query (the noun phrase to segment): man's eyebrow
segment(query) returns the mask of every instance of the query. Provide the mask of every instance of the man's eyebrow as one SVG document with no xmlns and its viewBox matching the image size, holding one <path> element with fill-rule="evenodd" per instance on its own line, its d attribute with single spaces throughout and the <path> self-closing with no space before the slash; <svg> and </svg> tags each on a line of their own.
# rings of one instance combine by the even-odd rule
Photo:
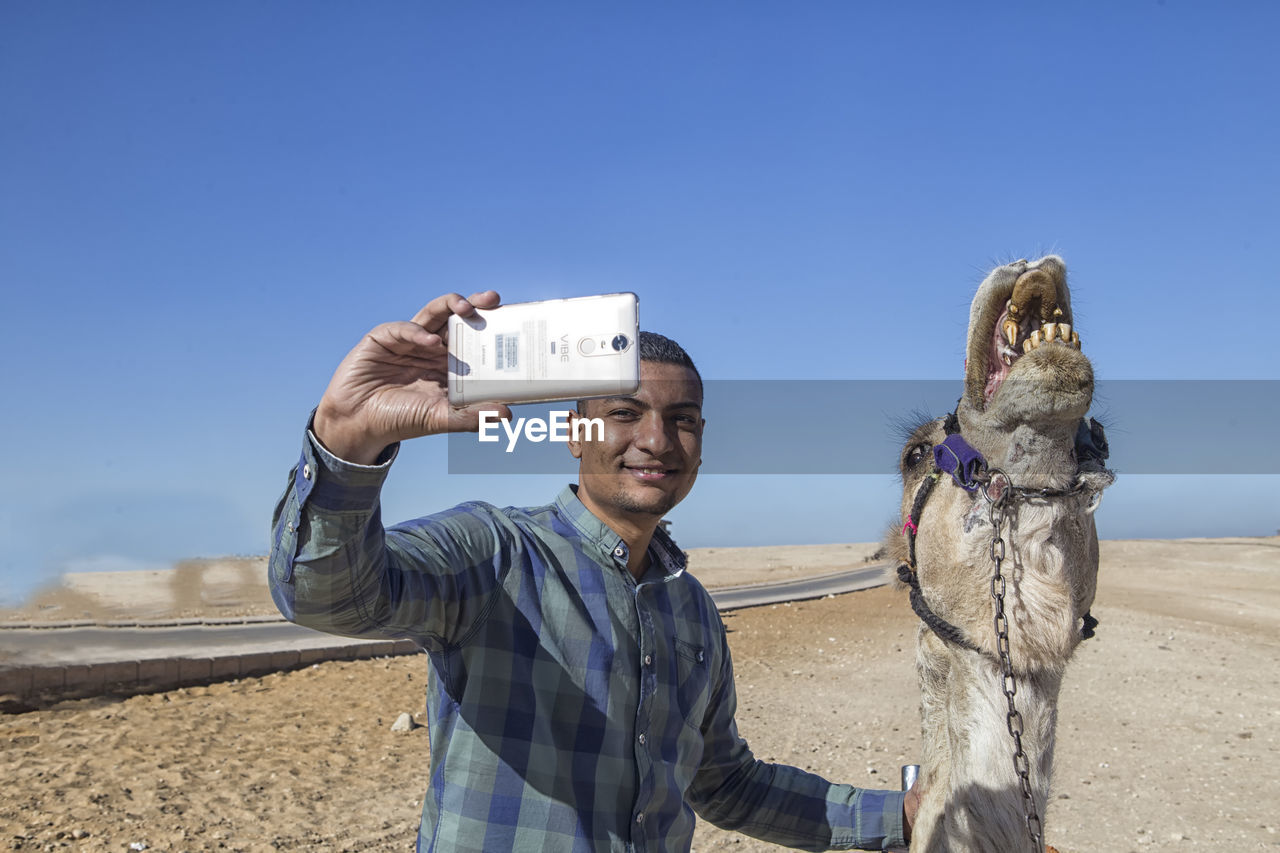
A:
<svg viewBox="0 0 1280 853">
<path fill-rule="evenodd" d="M 588 398 L 601 403 L 625 403 L 646 409 L 652 408 L 649 404 L 633 396 L 618 395 L 608 397 Z M 666 409 L 686 409 L 690 408 L 701 411 L 702 405 L 699 401 L 685 400 L 666 405 Z"/>
<path fill-rule="evenodd" d="M 641 406 L 645 405 L 632 396 L 619 395 L 615 396 L 592 398 L 588 398 L 587 403 L 593 400 L 601 403 L 618 402 L 623 402 Z"/>
</svg>

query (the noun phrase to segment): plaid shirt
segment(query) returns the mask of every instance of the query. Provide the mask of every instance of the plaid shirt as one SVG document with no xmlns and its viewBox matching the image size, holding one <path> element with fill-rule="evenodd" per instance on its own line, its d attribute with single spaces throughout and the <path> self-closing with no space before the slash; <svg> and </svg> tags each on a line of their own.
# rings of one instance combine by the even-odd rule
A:
<svg viewBox="0 0 1280 853">
<path fill-rule="evenodd" d="M 300 624 L 339 635 L 413 639 L 429 653 L 428 703 L 432 770 L 418 840 L 419 851 L 688 851 L 697 814 L 721 827 L 799 849 L 878 848 L 902 845 L 902 794 L 833 784 L 797 768 L 757 761 L 735 727 L 736 694 L 725 629 L 710 595 L 685 569 L 685 556 L 661 529 L 655 531 L 649 553 L 651 567 L 638 583 L 627 570 L 627 543 L 586 509 L 569 486 L 547 507 L 502 509 L 476 502 L 383 530 L 378 497 L 396 448 L 376 466 L 349 465 L 328 453 L 310 436 L 275 513 L 269 579 L 273 597 L 284 616 Z"/>
</svg>

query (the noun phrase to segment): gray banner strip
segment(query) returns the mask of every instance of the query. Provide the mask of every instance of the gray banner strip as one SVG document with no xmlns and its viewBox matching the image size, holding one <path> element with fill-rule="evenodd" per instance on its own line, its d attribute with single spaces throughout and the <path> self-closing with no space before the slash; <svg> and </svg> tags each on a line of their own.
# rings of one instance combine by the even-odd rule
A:
<svg viewBox="0 0 1280 853">
<path fill-rule="evenodd" d="M 953 380 L 707 380 L 702 414 L 707 420 L 703 449 L 702 474 L 885 474 L 894 472 L 904 426 L 951 411 L 961 393 L 961 383 Z M 1105 425 L 1111 451 L 1109 465 L 1122 474 L 1280 474 L 1280 454 L 1274 451 L 1274 437 L 1280 428 L 1280 380 L 1113 380 L 1097 382 L 1091 414 Z M 488 432 L 493 441 L 481 442 L 475 432 L 448 436 L 448 472 L 458 474 L 566 474 L 577 470 L 564 442 L 553 438 L 564 418 L 552 413 L 574 409 L 574 402 L 512 407 L 515 416 L 526 420 L 515 440 L 496 422 Z M 545 431 L 538 429 L 535 419 L 548 424 Z"/>
</svg>

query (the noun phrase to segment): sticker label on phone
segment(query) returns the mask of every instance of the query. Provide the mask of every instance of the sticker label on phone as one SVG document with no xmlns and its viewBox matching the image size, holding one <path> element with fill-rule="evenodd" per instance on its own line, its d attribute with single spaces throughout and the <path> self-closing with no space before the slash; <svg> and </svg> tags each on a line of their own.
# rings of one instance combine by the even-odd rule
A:
<svg viewBox="0 0 1280 853">
<path fill-rule="evenodd" d="M 495 369 L 499 371 L 512 372 L 519 370 L 519 359 L 518 355 L 520 334 L 513 334 L 507 333 L 495 335 Z"/>
</svg>

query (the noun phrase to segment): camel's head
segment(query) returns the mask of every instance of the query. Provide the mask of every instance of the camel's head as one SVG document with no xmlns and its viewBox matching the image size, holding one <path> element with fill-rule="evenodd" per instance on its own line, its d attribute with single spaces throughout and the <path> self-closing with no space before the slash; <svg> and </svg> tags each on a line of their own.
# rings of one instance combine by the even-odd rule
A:
<svg viewBox="0 0 1280 853">
<path fill-rule="evenodd" d="M 1091 404 L 1094 382 L 1091 364 L 1081 350 L 1080 335 L 1075 327 L 1065 266 L 1058 256 L 1047 256 L 1035 262 L 1020 261 L 997 268 L 982 282 L 972 303 L 968 330 L 965 387 L 957 412 L 965 439 L 984 454 L 990 467 L 1000 467 L 1019 485 L 1065 487 L 1076 477 L 1077 467 L 1073 452 L 1077 427 Z"/>
<path fill-rule="evenodd" d="M 1092 597 L 1092 572 L 1096 570 L 1096 535 L 1089 509 L 1091 497 L 1111 482 L 1112 474 L 1102 466 L 1106 446 L 1099 427 L 1083 422 L 1091 403 L 1094 386 L 1092 366 L 1080 348 L 1062 259 L 1052 255 L 1034 262 L 1020 261 L 997 268 L 981 284 L 971 306 L 964 390 L 953 420 L 938 418 L 917 425 L 908 437 L 899 460 L 904 487 L 901 519 L 919 527 L 918 537 L 901 528 L 891 531 L 887 544 L 893 557 L 905 563 L 914 544 L 921 586 L 939 614 L 964 629 L 982 648 L 991 648 L 989 595 L 971 596 L 991 571 L 990 549 L 993 532 L 987 500 L 945 481 L 931 489 L 926 481 L 937 477 L 933 450 L 957 428 L 964 441 L 983 456 L 988 469 L 1000 469 L 1006 475 L 1005 486 L 1069 491 L 1070 497 L 1038 505 L 1031 514 L 1041 531 L 1033 535 L 1025 525 L 1033 520 L 1021 514 L 1010 569 L 1016 582 L 1032 553 L 1027 548 L 1052 539 L 1055 557 L 1038 559 L 1044 577 L 1070 571 L 1081 573 L 1078 580 L 1061 584 L 1062 596 L 1041 596 L 1060 605 L 1061 630 L 1040 649 L 1024 644 L 1021 652 L 1043 660 L 1063 660 L 1080 635 L 1072 627 Z"/>
<path fill-rule="evenodd" d="M 1002 469 L 1012 481 L 1020 486 L 1066 488 L 1080 475 L 1076 433 L 1091 403 L 1094 383 L 1091 364 L 1081 349 L 1080 333 L 1075 328 L 1064 262 L 1055 255 L 1034 262 L 1020 261 L 997 268 L 982 282 L 971 304 L 964 390 L 956 411 L 962 437 L 983 455 L 989 468 Z M 943 418 L 919 424 L 908 438 L 898 462 L 905 486 L 904 503 L 907 507 L 919 483 L 933 470 L 932 449 L 946 437 Z"/>
</svg>

